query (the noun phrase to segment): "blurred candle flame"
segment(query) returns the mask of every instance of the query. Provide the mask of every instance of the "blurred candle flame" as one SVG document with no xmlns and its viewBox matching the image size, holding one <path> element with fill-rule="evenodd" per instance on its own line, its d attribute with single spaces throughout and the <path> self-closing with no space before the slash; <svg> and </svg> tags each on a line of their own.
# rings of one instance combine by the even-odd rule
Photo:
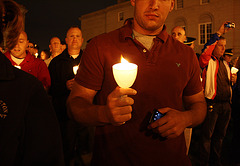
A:
<svg viewBox="0 0 240 166">
<path fill-rule="evenodd" d="M 121 54 L 121 63 L 130 63 L 125 59 L 123 58 Z"/>
</svg>

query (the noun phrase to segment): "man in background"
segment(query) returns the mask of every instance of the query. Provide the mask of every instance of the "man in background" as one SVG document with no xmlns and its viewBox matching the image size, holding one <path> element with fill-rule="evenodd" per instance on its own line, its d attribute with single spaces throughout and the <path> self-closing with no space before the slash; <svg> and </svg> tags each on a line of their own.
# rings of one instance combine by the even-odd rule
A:
<svg viewBox="0 0 240 166">
<path fill-rule="evenodd" d="M 178 26 L 177 26 L 173 28 L 171 32 L 171 35 L 175 38 L 182 43 L 184 43 L 184 42 L 186 39 L 186 35 L 185 31 L 182 27 Z"/>
<path fill-rule="evenodd" d="M 83 42 L 82 32 L 78 27 L 74 26 L 69 28 L 67 32 L 65 40 L 68 47 L 64 52 L 54 58 L 50 63 L 48 68 L 51 76 L 51 87 L 49 93 L 52 98 L 53 105 L 57 115 L 60 125 L 62 134 L 64 154 L 65 162 L 66 166 L 70 165 L 72 163 L 76 162 L 74 157 L 75 157 L 77 151 L 80 151 L 83 146 L 82 144 L 87 144 L 85 140 L 83 141 L 79 141 L 80 137 L 82 137 L 82 133 L 84 133 L 88 132 L 88 129 L 70 119 L 67 114 L 66 101 L 71 91 L 74 80 L 75 75 L 73 71 L 73 67 L 79 65 L 82 53 L 81 47 Z M 81 163 L 81 154 L 77 154 L 80 158 L 79 159 Z"/>
<path fill-rule="evenodd" d="M 28 46 L 27 46 L 26 50 L 30 52 L 31 55 L 34 55 L 34 44 L 32 42 L 28 42 Z"/>
<path fill-rule="evenodd" d="M 26 32 L 22 31 L 20 34 L 18 41 L 15 47 L 5 53 L 6 57 L 10 60 L 13 66 L 17 67 L 26 72 L 33 75 L 41 81 L 45 89 L 48 90 L 51 84 L 50 75 L 48 69 L 46 65 L 41 59 L 37 58 L 36 58 L 32 55 L 31 55 L 29 51 L 27 51 L 28 44 L 28 40 Z"/>
<path fill-rule="evenodd" d="M 59 38 L 57 37 L 52 37 L 50 41 L 49 47 L 51 54 L 49 58 L 43 61 L 45 62 L 48 67 L 52 59 L 62 53 L 61 48 L 61 42 Z"/>
<path fill-rule="evenodd" d="M 235 76 L 231 74 L 229 66 L 227 62 L 223 58 L 225 51 L 227 41 L 222 35 L 228 32 L 231 28 L 226 27 L 227 22 L 224 22 L 220 27 L 216 33 L 212 35 L 211 39 L 205 44 L 200 57 L 199 56 L 199 61 L 200 65 L 203 69 L 202 77 L 203 79 L 204 94 L 207 102 L 208 108 L 207 115 L 201 127 L 200 141 L 199 143 L 200 149 L 197 155 L 197 161 L 201 165 L 221 165 L 221 155 L 223 139 L 224 139 L 231 116 L 231 103 L 230 105 L 232 95 L 231 90 L 232 92 L 231 86 L 234 79 L 236 82 Z"/>
</svg>

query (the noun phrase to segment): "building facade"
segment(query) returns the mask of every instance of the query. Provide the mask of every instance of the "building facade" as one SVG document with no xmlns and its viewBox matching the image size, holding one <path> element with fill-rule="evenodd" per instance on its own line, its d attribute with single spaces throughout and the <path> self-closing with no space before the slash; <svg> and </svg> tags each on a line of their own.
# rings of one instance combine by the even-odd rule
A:
<svg viewBox="0 0 240 166">
<path fill-rule="evenodd" d="M 211 34 L 215 33 L 224 21 L 230 21 L 235 23 L 236 28 L 235 28 L 223 36 L 227 39 L 227 48 L 234 48 L 234 56 L 240 56 L 240 0 L 175 0 L 175 6 L 174 10 L 170 13 L 165 23 L 166 23 L 168 33 L 170 33 L 172 28 L 176 26 L 181 26 L 185 28 L 186 32 L 186 36 L 196 38 L 195 45 L 195 52 L 200 53 L 203 46 L 207 41 L 210 38 Z M 109 32 L 120 27 L 124 24 L 125 19 L 132 17 L 134 10 L 129 1 L 119 0 L 117 4 L 98 11 L 81 16 L 79 19 L 81 22 L 81 27 L 85 41 L 82 46 L 85 47 L 88 41 L 95 36 L 104 33 Z"/>
</svg>

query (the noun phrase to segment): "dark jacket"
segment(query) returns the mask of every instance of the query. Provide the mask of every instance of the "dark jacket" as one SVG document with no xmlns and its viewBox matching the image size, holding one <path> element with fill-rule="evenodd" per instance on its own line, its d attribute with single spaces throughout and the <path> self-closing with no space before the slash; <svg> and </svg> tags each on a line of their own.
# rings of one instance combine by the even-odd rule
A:
<svg viewBox="0 0 240 166">
<path fill-rule="evenodd" d="M 75 76 L 73 72 L 73 66 L 79 65 L 82 53 L 82 51 L 81 50 L 79 56 L 75 59 L 74 59 L 68 54 L 68 50 L 66 49 L 63 53 L 54 58 L 53 58 L 48 67 L 51 79 L 51 86 L 49 92 L 49 93 L 52 97 L 52 99 L 53 105 L 57 115 L 60 120 L 68 120 L 66 108 L 66 101 L 71 91 L 67 89 L 66 84 L 67 81 L 73 79 Z"/>
<path fill-rule="evenodd" d="M 9 60 L 0 52 L 0 127 L 0 165 L 3 166 L 22 165 L 27 166 L 44 166 L 58 166 L 63 165 L 63 156 L 59 126 L 54 111 L 46 93 L 40 81 L 33 76 L 12 66 Z"/>
</svg>

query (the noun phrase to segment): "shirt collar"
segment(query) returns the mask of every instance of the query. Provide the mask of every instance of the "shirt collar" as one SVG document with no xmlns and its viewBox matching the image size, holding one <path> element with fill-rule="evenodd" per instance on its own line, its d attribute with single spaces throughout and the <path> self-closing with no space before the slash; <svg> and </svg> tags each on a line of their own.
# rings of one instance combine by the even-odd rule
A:
<svg viewBox="0 0 240 166">
<path fill-rule="evenodd" d="M 133 31 L 132 30 L 132 21 L 128 21 L 128 23 L 121 28 L 120 29 L 120 41 L 123 41 L 127 39 L 127 38 L 131 38 L 134 39 Z M 156 39 L 157 38 L 164 42 L 164 43 L 166 42 L 168 38 L 168 34 L 166 30 L 166 24 L 165 26 L 164 24 L 163 29 L 160 33 L 161 34 L 156 35 Z"/>
</svg>

